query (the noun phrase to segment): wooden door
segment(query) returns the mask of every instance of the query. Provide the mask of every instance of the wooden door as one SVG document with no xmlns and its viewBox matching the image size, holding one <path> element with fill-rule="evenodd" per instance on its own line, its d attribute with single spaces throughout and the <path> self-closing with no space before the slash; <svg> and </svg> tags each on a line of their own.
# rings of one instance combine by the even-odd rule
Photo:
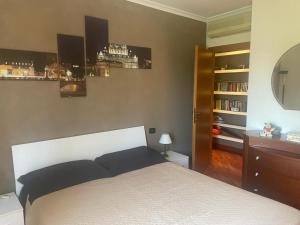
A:
<svg viewBox="0 0 300 225">
<path fill-rule="evenodd" d="M 205 49 L 201 49 L 196 45 L 195 54 L 195 61 L 194 84 L 194 99 L 193 122 L 193 154 L 192 159 L 193 169 L 197 171 L 202 171 L 206 169 L 210 161 L 212 146 L 212 136 L 211 132 L 213 119 L 213 101 L 214 79 L 214 54 L 212 51 Z"/>
</svg>

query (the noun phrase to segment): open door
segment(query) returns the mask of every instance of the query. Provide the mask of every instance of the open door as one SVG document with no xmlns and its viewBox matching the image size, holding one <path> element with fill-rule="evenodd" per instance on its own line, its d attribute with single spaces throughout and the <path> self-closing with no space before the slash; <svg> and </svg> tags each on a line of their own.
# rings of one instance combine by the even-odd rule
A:
<svg viewBox="0 0 300 225">
<path fill-rule="evenodd" d="M 192 164 L 194 170 L 198 171 L 202 171 L 206 169 L 209 163 L 211 158 L 212 142 L 212 136 L 211 132 L 213 119 L 213 101 L 214 79 L 214 53 L 206 49 L 201 49 L 196 45 L 195 54 L 195 61 L 194 84 L 194 99 L 193 122 L 193 147 Z"/>
</svg>

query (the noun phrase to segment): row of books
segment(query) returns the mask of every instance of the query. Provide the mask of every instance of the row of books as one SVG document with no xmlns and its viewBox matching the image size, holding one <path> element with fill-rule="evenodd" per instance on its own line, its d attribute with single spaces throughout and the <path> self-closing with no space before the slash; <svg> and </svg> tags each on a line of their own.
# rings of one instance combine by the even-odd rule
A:
<svg viewBox="0 0 300 225">
<path fill-rule="evenodd" d="M 215 109 L 222 110 L 238 112 L 247 112 L 247 102 L 243 101 L 236 100 L 222 99 L 215 99 Z"/>
<path fill-rule="evenodd" d="M 248 90 L 248 83 L 246 82 L 239 82 L 225 81 L 221 81 L 216 83 L 216 90 L 219 91 L 237 92 L 247 92 Z"/>
</svg>

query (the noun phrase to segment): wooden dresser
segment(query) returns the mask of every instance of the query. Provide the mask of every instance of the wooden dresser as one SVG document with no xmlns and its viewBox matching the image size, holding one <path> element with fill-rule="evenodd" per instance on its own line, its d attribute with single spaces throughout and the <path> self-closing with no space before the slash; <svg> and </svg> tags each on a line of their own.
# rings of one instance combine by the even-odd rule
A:
<svg viewBox="0 0 300 225">
<path fill-rule="evenodd" d="M 285 137 L 278 138 L 273 138 L 259 137 L 259 133 L 254 131 L 246 133 L 244 141 L 243 178 L 242 184 L 244 189 L 273 199 L 294 207 L 300 209 L 300 144 L 290 142 L 285 140 Z"/>
</svg>

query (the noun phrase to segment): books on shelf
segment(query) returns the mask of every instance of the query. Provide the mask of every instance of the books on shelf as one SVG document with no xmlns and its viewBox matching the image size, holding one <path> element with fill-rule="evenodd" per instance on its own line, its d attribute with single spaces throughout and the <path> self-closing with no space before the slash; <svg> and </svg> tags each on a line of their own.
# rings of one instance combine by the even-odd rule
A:
<svg viewBox="0 0 300 225">
<path fill-rule="evenodd" d="M 247 102 L 243 101 L 236 100 L 222 99 L 215 99 L 215 109 L 220 110 L 230 111 L 239 112 L 246 112 L 247 110 Z"/>
<path fill-rule="evenodd" d="M 287 137 L 286 137 L 288 141 L 291 141 L 300 143 L 300 132 L 289 132 L 288 134 L 287 132 Z"/>
<path fill-rule="evenodd" d="M 224 81 L 220 81 L 216 83 L 216 91 L 220 91 L 235 92 L 247 92 L 248 90 L 248 83 L 246 82 L 240 82 Z"/>
</svg>

